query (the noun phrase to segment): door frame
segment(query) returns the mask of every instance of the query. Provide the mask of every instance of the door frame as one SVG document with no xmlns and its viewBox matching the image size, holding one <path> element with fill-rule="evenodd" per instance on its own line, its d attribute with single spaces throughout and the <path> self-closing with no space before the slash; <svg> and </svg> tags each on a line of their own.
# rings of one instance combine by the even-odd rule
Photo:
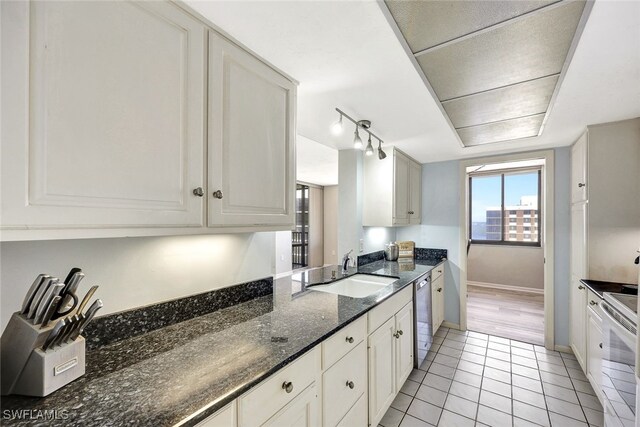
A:
<svg viewBox="0 0 640 427">
<path fill-rule="evenodd" d="M 469 190 L 467 168 L 489 163 L 497 163 L 536 159 L 544 159 L 545 163 L 542 168 L 542 216 L 544 220 L 542 226 L 542 244 L 544 260 L 544 343 L 546 349 L 555 350 L 554 299 L 554 182 L 554 173 L 555 167 L 553 150 L 537 151 L 477 158 L 460 161 L 459 172 L 460 190 L 459 194 L 464 195 L 464 200 L 461 204 L 459 215 L 460 238 L 459 243 L 460 265 L 460 315 L 459 322 L 460 330 L 467 330 L 467 237 L 469 232 L 468 207 Z"/>
</svg>

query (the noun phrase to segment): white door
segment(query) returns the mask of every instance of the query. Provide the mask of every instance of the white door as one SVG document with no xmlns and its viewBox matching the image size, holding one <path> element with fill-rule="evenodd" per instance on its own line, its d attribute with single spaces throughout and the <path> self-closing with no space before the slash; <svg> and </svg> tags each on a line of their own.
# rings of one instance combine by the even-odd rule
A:
<svg viewBox="0 0 640 427">
<path fill-rule="evenodd" d="M 587 376 L 597 394 L 600 395 L 601 391 L 602 373 L 602 360 L 603 356 L 602 341 L 603 337 L 602 326 L 602 319 L 592 310 L 588 308 L 587 313 L 588 322 L 587 325 L 587 338 L 588 348 L 587 352 L 588 356 L 587 365 Z"/>
<path fill-rule="evenodd" d="M 318 426 L 318 397 L 316 384 L 314 383 L 308 387 L 265 423 L 263 427 L 309 427 Z"/>
<path fill-rule="evenodd" d="M 409 224 L 409 160 L 398 152 L 394 150 L 394 192 L 393 196 L 394 200 L 394 212 L 393 225 L 404 225 Z"/>
<path fill-rule="evenodd" d="M 209 226 L 266 225 L 280 225 L 291 227 L 294 223 L 295 173 L 295 129 L 296 85 L 248 53 L 214 33 L 210 33 L 209 90 L 209 192 L 207 196 L 209 204 Z"/>
<path fill-rule="evenodd" d="M 413 326 L 413 303 L 411 302 L 402 309 L 395 315 L 396 327 L 396 390 L 400 389 L 412 371 L 414 363 L 413 354 L 414 345 Z"/>
<path fill-rule="evenodd" d="M 409 208 L 410 213 L 409 220 L 410 224 L 421 224 L 421 190 L 422 170 L 422 166 L 415 162 L 410 162 L 409 167 L 409 189 L 410 187 Z"/>
<path fill-rule="evenodd" d="M 572 203 L 574 203 L 587 200 L 587 151 L 588 133 L 585 132 L 576 143 L 572 146 L 571 153 L 571 191 Z"/>
<path fill-rule="evenodd" d="M 588 213 L 587 208 L 587 202 L 580 202 L 571 205 L 571 232 L 570 255 L 570 260 L 571 274 L 575 277 L 584 279 L 587 278 L 587 259 L 588 255 L 587 230 L 587 217 Z"/>
<path fill-rule="evenodd" d="M 585 371 L 586 369 L 585 359 L 586 349 L 586 325 L 587 319 L 586 315 L 587 299 L 587 291 L 584 285 L 581 284 L 578 278 L 573 277 L 570 292 L 570 309 L 571 313 L 570 322 L 570 332 L 571 346 L 578 361 Z"/>
<path fill-rule="evenodd" d="M 394 337 L 395 329 L 395 319 L 391 318 L 370 335 L 368 339 L 369 383 L 369 424 L 373 426 L 377 426 L 396 395 L 395 382 L 395 345 L 396 338 Z"/>
<path fill-rule="evenodd" d="M 45 2 L 3 2 L 3 26 L 8 23 L 4 16 L 12 16 L 3 55 L 2 212 L 3 229 L 124 228 L 159 226 L 203 226 L 203 199 L 193 194 L 195 188 L 204 186 L 204 107 L 205 27 L 171 2 Z"/>
</svg>

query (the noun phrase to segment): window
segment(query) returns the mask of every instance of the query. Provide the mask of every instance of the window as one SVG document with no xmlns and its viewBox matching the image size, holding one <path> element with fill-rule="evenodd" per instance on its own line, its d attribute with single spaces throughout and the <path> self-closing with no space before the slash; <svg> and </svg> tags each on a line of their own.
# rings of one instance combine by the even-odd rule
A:
<svg viewBox="0 0 640 427">
<path fill-rule="evenodd" d="M 471 243 L 486 244 L 529 245 L 540 246 L 539 235 L 531 230 L 537 230 L 540 226 L 539 204 L 541 191 L 541 169 L 536 169 L 511 171 L 507 170 L 480 173 L 476 174 L 470 173 L 469 180 L 469 226 L 471 237 Z M 522 225 L 527 233 L 517 232 L 517 225 Z"/>
<path fill-rule="evenodd" d="M 309 227 L 309 188 L 307 185 L 297 184 L 296 189 L 296 222 L 295 229 L 292 233 L 292 268 L 294 269 L 308 266 Z"/>
</svg>

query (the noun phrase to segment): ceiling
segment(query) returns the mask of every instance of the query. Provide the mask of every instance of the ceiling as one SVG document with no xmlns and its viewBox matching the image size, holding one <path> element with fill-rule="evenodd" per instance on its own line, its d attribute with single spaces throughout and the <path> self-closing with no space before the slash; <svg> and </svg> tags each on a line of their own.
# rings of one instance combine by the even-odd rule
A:
<svg viewBox="0 0 640 427">
<path fill-rule="evenodd" d="M 425 83 L 440 102 L 464 145 L 470 146 L 536 136 L 541 133 L 544 119 L 565 63 L 569 60 L 572 43 L 579 38 L 578 25 L 585 10 L 585 21 L 590 7 L 585 9 L 585 1 L 562 2 L 558 1 L 423 1 L 385 0 L 390 14 L 390 23 L 404 43 L 418 73 L 424 76 Z"/>
<path fill-rule="evenodd" d="M 323 186 L 338 185 L 338 151 L 325 145 L 320 144 L 299 134 L 296 143 L 296 164 L 297 166 L 296 175 L 297 180 L 302 182 L 315 184 Z"/>
<path fill-rule="evenodd" d="M 298 93 L 298 134 L 335 149 L 352 148 L 353 133 L 348 126 L 340 137 L 332 135 L 329 127 L 338 117 L 334 107 L 339 107 L 354 118 L 372 120 L 372 130 L 388 144 L 395 145 L 422 163 L 569 145 L 578 138 L 587 125 L 640 117 L 640 2 L 597 0 L 594 5 L 547 119 L 542 136 L 468 147 L 462 146 L 446 115 L 441 110 L 439 100 L 428 90 L 386 17 L 384 4 L 371 1 L 199 1 L 187 0 L 188 4 L 224 31 L 286 73 L 300 82 Z M 454 103 L 448 106 L 452 118 L 464 107 Z M 535 83 L 547 87 L 554 85 L 554 78 Z M 519 97 L 532 88 L 521 87 Z M 505 98 L 504 94 L 497 93 L 493 96 Z"/>
</svg>

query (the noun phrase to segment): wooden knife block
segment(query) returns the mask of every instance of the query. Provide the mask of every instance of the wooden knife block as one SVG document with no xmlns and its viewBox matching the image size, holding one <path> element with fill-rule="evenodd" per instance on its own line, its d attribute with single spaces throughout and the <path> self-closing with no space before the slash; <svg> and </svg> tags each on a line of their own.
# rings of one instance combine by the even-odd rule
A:
<svg viewBox="0 0 640 427">
<path fill-rule="evenodd" d="M 17 394 L 43 397 L 85 374 L 85 338 L 79 337 L 74 341 L 44 352 L 41 347 L 56 322 L 52 322 L 48 327 L 41 329 L 39 325 L 35 326 L 20 313 L 16 312 L 12 316 L 0 340 L 1 395 Z"/>
</svg>

